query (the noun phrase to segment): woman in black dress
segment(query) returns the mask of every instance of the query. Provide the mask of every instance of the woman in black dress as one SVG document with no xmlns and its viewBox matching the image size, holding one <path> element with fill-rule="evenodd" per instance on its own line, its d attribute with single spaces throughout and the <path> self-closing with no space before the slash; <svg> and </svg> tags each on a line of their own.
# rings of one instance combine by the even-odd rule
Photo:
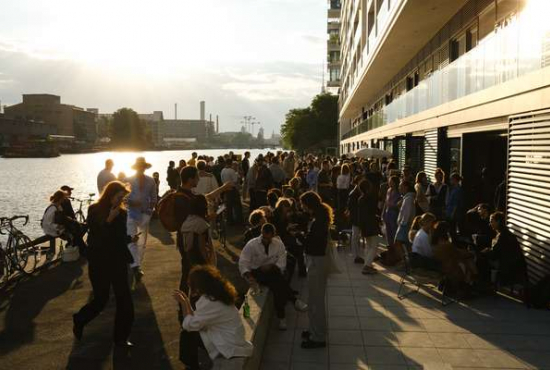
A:
<svg viewBox="0 0 550 370">
<path fill-rule="evenodd" d="M 113 181 L 106 186 L 99 200 L 89 207 L 87 221 L 88 226 L 89 266 L 89 276 L 93 290 L 93 300 L 81 308 L 79 312 L 73 315 L 73 333 L 79 341 L 82 337 L 84 327 L 97 316 L 105 307 L 108 301 L 110 290 L 112 285 L 116 301 L 116 311 L 114 329 L 114 343 L 118 346 L 128 348 L 134 346 L 128 340 L 134 317 L 134 308 L 128 280 L 128 266 L 133 260 L 127 246 L 131 242 L 136 240 L 140 235 L 128 236 L 126 226 L 127 213 L 122 202 L 130 192 L 123 182 Z"/>
</svg>

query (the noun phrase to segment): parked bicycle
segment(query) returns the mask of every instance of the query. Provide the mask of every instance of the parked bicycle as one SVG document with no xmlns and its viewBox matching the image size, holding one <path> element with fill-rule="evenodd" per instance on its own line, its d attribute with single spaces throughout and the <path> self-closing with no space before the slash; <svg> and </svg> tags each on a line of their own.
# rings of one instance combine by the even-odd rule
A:
<svg viewBox="0 0 550 370">
<path fill-rule="evenodd" d="M 89 206 L 94 200 L 95 193 L 90 193 L 86 199 L 70 198 L 73 200 L 80 203 L 77 211 L 75 212 L 76 220 L 81 223 L 85 223 L 86 221 L 86 216 L 84 213 L 84 203 L 86 206 L 86 211 Z"/>
<path fill-rule="evenodd" d="M 14 273 L 18 271 L 25 274 L 31 274 L 36 267 L 37 259 L 37 252 L 30 239 L 25 234 L 13 225 L 16 220 L 24 220 L 23 227 L 29 222 L 29 215 L 26 216 L 16 216 L 9 218 L 4 217 L 0 218 L 0 234 L 7 235 L 7 241 L 5 245 L 0 247 L 0 272 L 3 276 L 0 276 L 0 282 L 6 282 Z"/>
</svg>

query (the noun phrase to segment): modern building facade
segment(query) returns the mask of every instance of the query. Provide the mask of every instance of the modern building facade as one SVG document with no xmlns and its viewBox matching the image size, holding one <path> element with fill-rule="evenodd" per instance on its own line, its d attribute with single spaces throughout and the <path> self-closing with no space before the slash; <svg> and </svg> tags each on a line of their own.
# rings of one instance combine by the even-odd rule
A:
<svg viewBox="0 0 550 370">
<path fill-rule="evenodd" d="M 5 107 L 4 112 L 6 116 L 11 117 L 17 120 L 27 120 L 42 121 L 47 124 L 55 126 L 58 135 L 65 136 L 74 136 L 77 140 L 89 143 L 94 143 L 97 138 L 97 132 L 95 114 L 73 105 L 62 104 L 59 96 L 48 94 L 24 94 L 22 103 Z"/>
<path fill-rule="evenodd" d="M 341 0 L 329 0 L 328 3 L 329 6 L 327 16 L 327 32 L 328 36 L 327 43 L 327 74 L 328 76 L 326 84 L 326 90 L 333 93 L 337 94 L 340 86 L 340 72 L 341 68 L 340 47 L 340 22 Z"/>
<path fill-rule="evenodd" d="M 480 201 L 491 201 L 481 190 L 506 180 L 507 202 L 506 208 L 509 225 L 518 236 L 528 256 L 531 278 L 536 280 L 550 273 L 550 84 L 550 23 L 546 19 L 550 11 L 550 0 L 345 0 L 341 6 L 341 39 L 340 142 L 340 153 L 352 153 L 364 147 L 375 147 L 391 151 L 400 166 L 408 165 L 417 170 L 425 170 L 430 177 L 438 166 L 448 172 L 460 172 L 464 178 L 464 186 L 473 194 L 467 205 Z"/>
</svg>

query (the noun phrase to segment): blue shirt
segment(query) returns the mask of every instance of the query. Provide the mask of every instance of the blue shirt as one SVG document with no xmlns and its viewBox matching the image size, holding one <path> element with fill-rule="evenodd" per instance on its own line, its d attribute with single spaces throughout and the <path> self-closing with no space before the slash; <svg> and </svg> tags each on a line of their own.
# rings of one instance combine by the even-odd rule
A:
<svg viewBox="0 0 550 370">
<path fill-rule="evenodd" d="M 313 169 L 307 172 L 306 181 L 309 186 L 310 189 L 315 190 L 317 186 L 318 175 L 318 171 L 315 169 Z"/>
<path fill-rule="evenodd" d="M 127 179 L 127 181 L 131 187 L 131 192 L 128 197 L 128 202 L 136 201 L 141 202 L 140 206 L 136 207 L 128 206 L 128 216 L 133 219 L 137 220 L 141 219 L 142 214 L 146 214 L 151 215 L 157 202 L 157 195 L 156 184 L 153 178 L 148 176 L 144 176 L 142 187 L 140 189 L 140 181 L 135 175 Z"/>
</svg>

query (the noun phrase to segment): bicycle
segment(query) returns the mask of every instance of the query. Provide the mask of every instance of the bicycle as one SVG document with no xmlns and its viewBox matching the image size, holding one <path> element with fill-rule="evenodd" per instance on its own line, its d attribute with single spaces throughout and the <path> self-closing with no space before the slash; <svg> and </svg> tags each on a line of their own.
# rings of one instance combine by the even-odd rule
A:
<svg viewBox="0 0 550 370">
<path fill-rule="evenodd" d="M 70 198 L 73 200 L 79 202 L 79 207 L 77 211 L 75 213 L 76 219 L 80 224 L 86 223 L 86 216 L 84 215 L 83 204 L 87 204 L 87 208 L 92 203 L 94 199 L 93 198 L 95 195 L 95 193 L 89 193 L 87 199 Z"/>
<path fill-rule="evenodd" d="M 17 271 L 26 274 L 31 274 L 35 270 L 37 261 L 36 256 L 36 250 L 32 243 L 31 239 L 13 225 L 14 221 L 21 219 L 25 220 L 23 226 L 27 224 L 30 216 L 16 216 L 9 218 L 4 217 L 0 218 L 0 234 L 8 236 L 6 246 L 1 248 L 1 257 L 3 260 L 3 264 L 2 268 L 3 272 L 2 281 L 6 280 Z"/>
</svg>

